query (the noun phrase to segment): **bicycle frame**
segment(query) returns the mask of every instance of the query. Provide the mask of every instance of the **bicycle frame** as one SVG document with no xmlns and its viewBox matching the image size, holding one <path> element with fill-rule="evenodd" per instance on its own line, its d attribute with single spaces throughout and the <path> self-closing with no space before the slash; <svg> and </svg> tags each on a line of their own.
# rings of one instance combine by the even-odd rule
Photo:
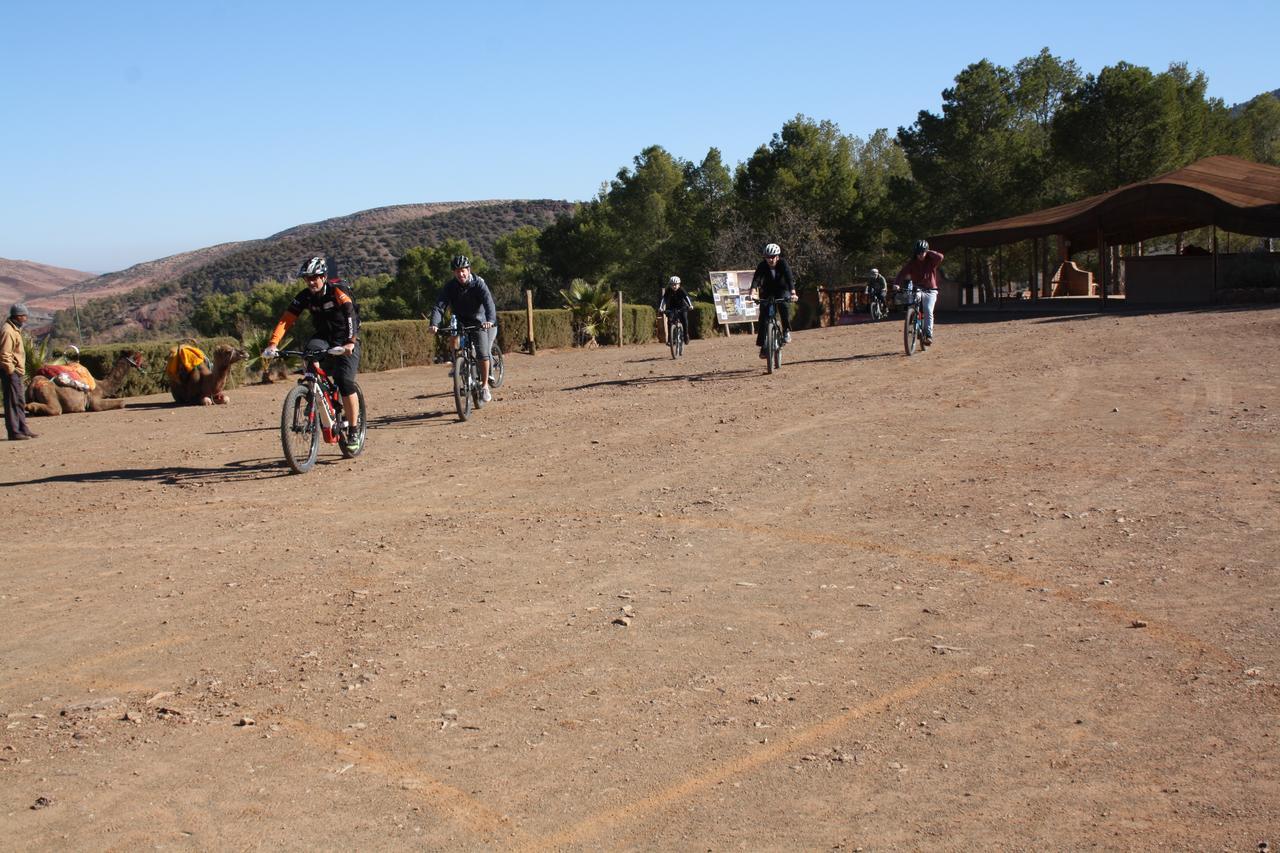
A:
<svg viewBox="0 0 1280 853">
<path fill-rule="evenodd" d="M 336 443 L 340 437 L 340 427 L 339 420 L 342 407 L 341 398 L 333 381 L 323 369 L 314 353 L 306 353 L 299 351 L 288 351 L 280 354 L 303 358 L 303 373 L 297 384 L 309 386 L 313 408 L 308 413 L 308 420 L 319 417 L 323 440 L 328 444 Z M 320 405 L 316 408 L 315 401 L 319 401 Z"/>
</svg>

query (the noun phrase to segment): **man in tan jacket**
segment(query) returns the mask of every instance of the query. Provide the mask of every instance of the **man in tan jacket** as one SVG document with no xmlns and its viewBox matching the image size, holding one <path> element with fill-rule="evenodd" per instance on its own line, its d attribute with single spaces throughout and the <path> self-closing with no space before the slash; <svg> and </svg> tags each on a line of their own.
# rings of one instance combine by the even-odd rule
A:
<svg viewBox="0 0 1280 853">
<path fill-rule="evenodd" d="M 25 440 L 37 437 L 28 429 L 25 413 L 24 376 L 25 372 L 25 351 L 21 329 L 27 319 L 27 308 L 21 303 L 16 303 L 10 307 L 8 320 L 0 328 L 0 372 L 3 380 L 2 384 L 6 430 L 9 440 Z"/>
</svg>

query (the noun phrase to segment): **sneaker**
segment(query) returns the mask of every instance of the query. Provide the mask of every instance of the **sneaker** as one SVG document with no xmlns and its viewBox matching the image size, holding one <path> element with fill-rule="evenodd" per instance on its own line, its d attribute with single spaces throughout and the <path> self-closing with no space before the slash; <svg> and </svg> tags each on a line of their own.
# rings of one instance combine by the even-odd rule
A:
<svg viewBox="0 0 1280 853">
<path fill-rule="evenodd" d="M 761 346 L 759 353 L 759 356 L 762 360 L 767 358 L 766 348 Z"/>
<path fill-rule="evenodd" d="M 356 433 L 349 433 L 343 441 L 343 447 L 349 451 L 358 451 L 361 446 L 361 437 Z"/>
<path fill-rule="evenodd" d="M 924 346 L 931 346 L 933 343 L 932 337 L 926 335 L 923 339 Z"/>
<path fill-rule="evenodd" d="M 452 366 L 450 366 L 449 373 L 449 377 L 452 378 L 455 376 L 455 368 Z"/>
<path fill-rule="evenodd" d="M 789 331 L 784 333 L 783 343 L 788 345 L 791 341 L 791 334 Z"/>
<path fill-rule="evenodd" d="M 487 403 L 492 401 L 492 395 L 490 389 L 486 384 L 482 391 L 482 400 Z"/>
</svg>

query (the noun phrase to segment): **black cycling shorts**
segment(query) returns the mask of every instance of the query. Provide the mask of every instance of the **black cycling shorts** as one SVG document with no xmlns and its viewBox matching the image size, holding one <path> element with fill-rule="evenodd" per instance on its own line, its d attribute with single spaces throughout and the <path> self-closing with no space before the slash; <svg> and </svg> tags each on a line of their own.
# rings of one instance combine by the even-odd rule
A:
<svg viewBox="0 0 1280 853">
<path fill-rule="evenodd" d="M 321 365 L 329 376 L 333 379 L 339 390 L 344 395 L 356 394 L 359 358 L 362 351 L 358 342 L 351 355 L 339 356 L 326 356 L 321 361 Z M 327 349 L 338 345 L 318 338 L 314 338 L 307 342 L 306 350 Z"/>
</svg>

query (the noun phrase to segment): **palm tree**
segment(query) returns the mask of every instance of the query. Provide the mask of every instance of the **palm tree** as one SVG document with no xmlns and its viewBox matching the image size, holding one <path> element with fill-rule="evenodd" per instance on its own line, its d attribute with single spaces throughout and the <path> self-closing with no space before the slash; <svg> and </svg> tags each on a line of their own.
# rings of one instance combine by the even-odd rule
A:
<svg viewBox="0 0 1280 853">
<path fill-rule="evenodd" d="M 592 285 L 581 279 L 574 279 L 567 290 L 562 289 L 560 293 L 567 307 L 571 310 L 575 333 L 581 346 L 597 346 L 597 339 L 609 326 L 610 321 L 615 315 L 617 307 L 612 294 L 606 285 L 602 283 Z"/>
</svg>

